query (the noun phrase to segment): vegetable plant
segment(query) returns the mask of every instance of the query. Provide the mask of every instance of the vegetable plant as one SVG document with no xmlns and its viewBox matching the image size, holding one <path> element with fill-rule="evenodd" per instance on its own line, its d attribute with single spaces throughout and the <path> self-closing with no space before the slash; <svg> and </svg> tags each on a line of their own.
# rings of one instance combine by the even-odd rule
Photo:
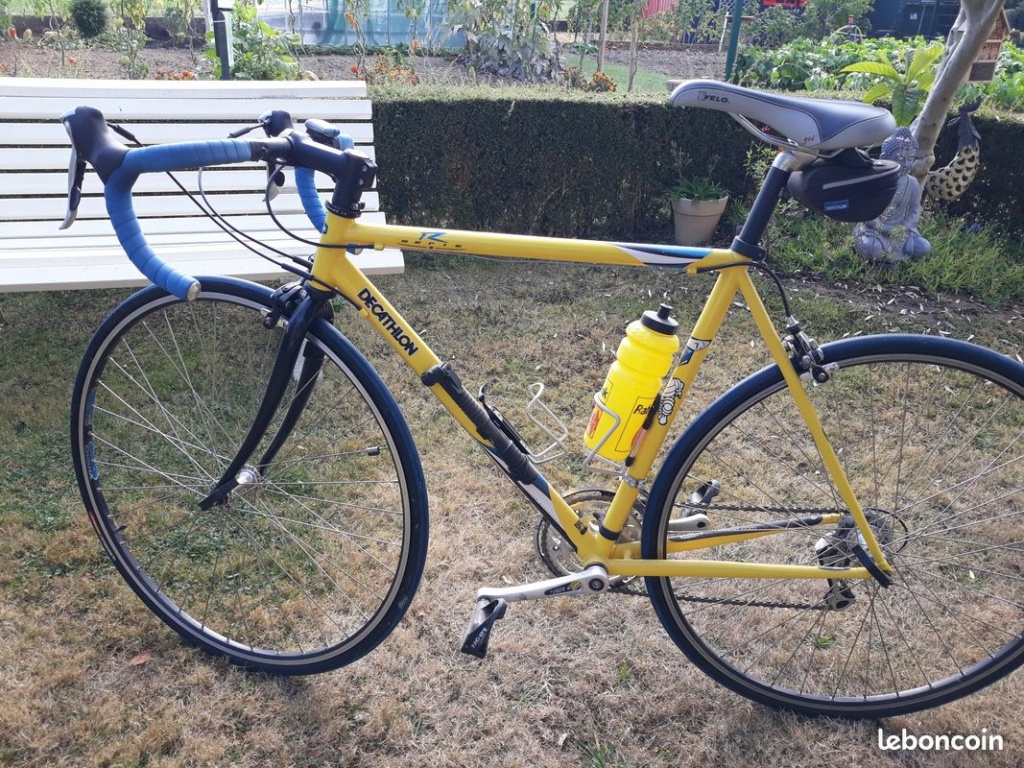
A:
<svg viewBox="0 0 1024 768">
<path fill-rule="evenodd" d="M 854 63 L 843 68 L 842 73 L 863 73 L 881 78 L 873 84 L 862 99 L 870 104 L 883 99 L 891 101 L 891 109 L 898 126 L 908 126 L 917 115 L 935 79 L 935 66 L 944 51 L 940 44 L 911 50 L 907 58 L 904 70 L 900 71 L 890 62 L 882 58 Z"/>
</svg>

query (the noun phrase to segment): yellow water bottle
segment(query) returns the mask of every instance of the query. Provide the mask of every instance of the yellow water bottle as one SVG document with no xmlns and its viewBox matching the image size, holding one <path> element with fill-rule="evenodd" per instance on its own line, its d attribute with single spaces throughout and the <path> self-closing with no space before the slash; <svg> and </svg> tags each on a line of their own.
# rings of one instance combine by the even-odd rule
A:
<svg viewBox="0 0 1024 768">
<path fill-rule="evenodd" d="M 629 454 L 633 440 L 641 428 L 661 388 L 662 381 L 669 372 L 679 348 L 678 324 L 670 315 L 672 307 L 662 304 L 657 311 L 647 310 L 640 319 L 629 324 L 600 393 L 584 437 L 586 448 L 615 463 L 624 460 Z"/>
</svg>

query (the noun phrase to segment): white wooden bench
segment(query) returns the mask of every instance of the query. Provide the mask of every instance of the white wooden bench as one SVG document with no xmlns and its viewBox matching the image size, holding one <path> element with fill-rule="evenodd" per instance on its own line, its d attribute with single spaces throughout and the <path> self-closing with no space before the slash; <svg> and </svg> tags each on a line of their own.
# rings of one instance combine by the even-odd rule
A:
<svg viewBox="0 0 1024 768">
<path fill-rule="evenodd" d="M 145 144 L 226 137 L 231 131 L 254 124 L 259 115 L 273 108 L 289 111 L 297 125 L 314 116 L 331 122 L 353 137 L 358 148 L 373 157 L 371 109 L 363 82 L 136 81 L 0 78 L 0 292 L 134 286 L 147 283 L 123 253 L 106 216 L 100 181 L 89 168 L 77 220 L 67 231 L 57 229 L 65 215 L 70 142 L 58 117 L 67 110 L 84 104 L 99 108 L 110 122 L 121 124 Z M 186 273 L 229 275 L 264 281 L 287 276 L 282 270 L 238 245 L 205 216 L 162 174 L 145 174 L 136 185 L 134 201 L 142 229 L 156 252 Z M 262 167 L 255 165 L 205 169 L 201 182 L 215 208 L 236 227 L 289 254 L 308 256 L 313 250 L 282 233 L 267 214 L 262 198 L 267 176 Z M 280 220 L 291 230 L 313 241 L 317 235 L 303 213 L 290 170 L 284 187 L 272 205 Z M 368 273 L 400 273 L 405 265 L 400 250 L 365 251 L 354 259 Z M 376 191 L 363 195 L 368 218 L 383 221 Z M 197 172 L 176 174 L 190 191 L 197 191 Z M 328 193 L 331 180 L 318 178 Z M 260 128 L 251 136 L 263 138 Z"/>
</svg>

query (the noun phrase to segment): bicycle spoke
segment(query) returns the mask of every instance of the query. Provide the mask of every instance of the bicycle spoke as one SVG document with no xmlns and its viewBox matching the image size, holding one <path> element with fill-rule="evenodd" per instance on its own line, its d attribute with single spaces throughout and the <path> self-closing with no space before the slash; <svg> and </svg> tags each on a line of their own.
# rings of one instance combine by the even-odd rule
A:
<svg viewBox="0 0 1024 768">
<path fill-rule="evenodd" d="M 804 711 L 865 716 L 912 711 L 960 696 L 977 681 L 998 677 L 1024 661 L 1024 455 L 1024 389 L 997 385 L 994 378 L 964 364 L 974 350 L 950 341 L 933 345 L 954 350 L 946 358 L 918 352 L 915 338 L 864 339 L 836 346 L 843 349 L 906 348 L 909 354 L 883 353 L 843 362 L 827 384 L 807 389 L 830 441 L 894 572 L 888 590 L 871 579 L 836 582 L 775 579 L 659 579 L 651 593 L 663 624 L 683 650 L 716 679 L 762 702 Z M 682 511 L 694 490 L 715 480 L 721 492 L 701 509 L 715 532 L 797 518 L 799 509 L 835 509 L 845 522 L 794 530 L 672 555 L 676 557 L 791 565 L 859 566 L 853 548 L 858 534 L 809 440 L 793 426 L 801 423 L 781 382 L 759 390 L 751 383 L 721 404 L 720 421 L 684 444 L 701 446 L 678 463 L 670 497 L 662 498 L 653 488 L 650 503 L 658 505 L 658 548 L 668 549 L 668 520 Z M 649 546 L 653 529 L 645 529 L 644 547 Z"/>
</svg>

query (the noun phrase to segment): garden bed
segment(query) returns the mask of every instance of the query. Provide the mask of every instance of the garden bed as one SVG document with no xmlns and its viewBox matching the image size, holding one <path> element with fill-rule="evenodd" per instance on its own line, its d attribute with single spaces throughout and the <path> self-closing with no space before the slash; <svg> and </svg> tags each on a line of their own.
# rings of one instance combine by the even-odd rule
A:
<svg viewBox="0 0 1024 768">
<path fill-rule="evenodd" d="M 0 76 L 125 78 L 125 69 L 120 62 L 123 51 L 86 47 L 69 48 L 63 56 L 58 47 L 38 44 L 40 34 L 34 32 L 32 41 L 5 41 L 0 44 Z M 726 54 L 718 52 L 716 47 L 703 46 L 681 47 L 666 48 L 645 47 L 640 50 L 638 62 L 641 69 L 675 78 L 722 78 Z M 187 71 L 200 76 L 211 76 L 214 63 L 203 56 L 204 47 L 175 47 L 154 39 L 139 56 L 149 65 L 149 78 Z M 479 78 L 451 56 L 418 56 L 411 61 L 421 82 L 458 85 L 478 82 Z M 358 61 L 354 55 L 304 54 L 299 52 L 300 67 L 311 72 L 321 79 L 343 80 L 356 78 L 351 67 Z M 614 45 L 606 52 L 606 60 L 609 64 L 628 65 L 629 55 L 628 46 Z M 577 65 L 579 56 L 566 52 L 566 65 Z M 488 78 L 488 82 L 509 83 L 501 78 Z"/>
</svg>

